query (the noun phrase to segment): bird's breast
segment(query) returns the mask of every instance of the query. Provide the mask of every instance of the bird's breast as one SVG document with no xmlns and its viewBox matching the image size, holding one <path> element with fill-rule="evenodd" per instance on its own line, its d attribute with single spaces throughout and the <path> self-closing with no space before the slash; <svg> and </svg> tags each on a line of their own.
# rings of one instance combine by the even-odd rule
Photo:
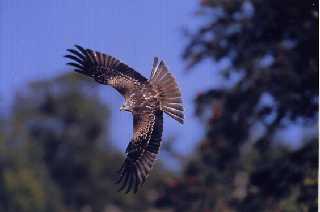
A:
<svg viewBox="0 0 320 212">
<path fill-rule="evenodd" d="M 147 87 L 143 87 L 140 89 L 136 89 L 135 92 L 134 96 L 135 100 L 134 99 L 135 104 L 135 108 L 141 110 L 156 110 L 158 106 L 160 109 L 160 103 L 157 98 L 156 95 L 156 93 L 151 89 Z"/>
</svg>

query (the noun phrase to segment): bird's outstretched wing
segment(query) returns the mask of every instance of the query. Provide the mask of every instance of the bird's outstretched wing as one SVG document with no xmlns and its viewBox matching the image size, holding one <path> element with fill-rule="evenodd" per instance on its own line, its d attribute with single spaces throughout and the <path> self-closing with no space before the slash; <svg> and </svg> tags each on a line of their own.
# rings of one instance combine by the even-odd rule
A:
<svg viewBox="0 0 320 212">
<path fill-rule="evenodd" d="M 162 133 L 163 127 L 163 115 L 162 111 L 158 111 L 154 112 L 147 111 L 141 114 L 134 114 L 133 116 L 134 134 L 133 138 L 129 144 L 126 151 L 127 153 L 127 157 L 119 171 L 120 176 L 116 183 L 121 184 L 119 191 L 126 189 L 127 194 L 129 191 L 137 192 L 139 186 L 143 184 L 148 176 L 153 166 L 158 152 L 160 147 Z"/>
<path fill-rule="evenodd" d="M 70 59 L 73 61 L 66 64 L 75 67 L 75 71 L 94 78 L 97 82 L 110 85 L 117 90 L 125 97 L 134 89 L 138 87 L 147 82 L 147 79 L 133 69 L 127 65 L 121 62 L 117 59 L 113 57 L 100 52 L 89 49 L 85 49 L 81 46 L 75 45 L 75 49 L 70 49 L 66 50 L 71 54 L 65 55 L 65 57 Z"/>
</svg>

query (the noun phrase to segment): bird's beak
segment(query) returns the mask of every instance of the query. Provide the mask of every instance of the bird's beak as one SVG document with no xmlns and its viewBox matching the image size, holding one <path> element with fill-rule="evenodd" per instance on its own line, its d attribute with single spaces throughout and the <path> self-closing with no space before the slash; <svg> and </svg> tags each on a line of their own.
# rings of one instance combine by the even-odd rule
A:
<svg viewBox="0 0 320 212">
<path fill-rule="evenodd" d="M 120 108 L 120 111 L 128 111 L 128 108 L 124 105 L 123 104 Z"/>
</svg>

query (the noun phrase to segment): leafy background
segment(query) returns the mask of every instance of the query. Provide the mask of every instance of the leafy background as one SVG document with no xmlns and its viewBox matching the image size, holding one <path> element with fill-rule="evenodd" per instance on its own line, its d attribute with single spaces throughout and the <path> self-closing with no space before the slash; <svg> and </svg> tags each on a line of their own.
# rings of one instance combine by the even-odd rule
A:
<svg viewBox="0 0 320 212">
<path fill-rule="evenodd" d="M 182 31 L 176 30 L 170 33 L 179 35 L 183 40 L 170 40 L 166 34 L 171 22 L 169 18 L 178 16 L 177 5 L 166 1 L 159 10 L 169 17 L 161 21 L 159 52 L 164 55 L 168 47 L 180 52 L 185 71 L 177 72 L 178 80 L 182 82 L 183 91 L 187 93 L 187 108 L 193 108 L 187 115 L 189 124 L 186 130 L 170 130 L 176 123 L 169 121 L 161 154 L 162 156 L 145 185 L 136 195 L 117 193 L 113 180 L 124 156 L 123 151 L 126 141 L 119 145 L 121 137 L 113 135 L 127 133 L 131 128 L 120 125 L 121 121 L 128 122 L 129 115 L 114 119 L 113 113 L 120 113 L 111 105 L 120 105 L 118 99 L 101 94 L 101 87 L 91 80 L 65 70 L 54 76 L 29 81 L 13 95 L 8 83 L 16 73 L 21 81 L 26 74 L 27 62 L 45 60 L 54 50 L 47 49 L 45 53 L 26 48 L 16 51 L 19 57 L 9 58 L 10 64 L 1 66 L 1 94 L 11 107 L 2 106 L 2 117 L 0 123 L 0 211 L 84 211 L 302 211 L 317 211 L 318 141 L 318 41 L 318 1 L 202 0 L 191 6 L 194 13 L 190 15 L 190 23 L 184 23 Z M 138 24 L 136 29 L 126 22 L 116 30 L 137 30 L 136 34 L 123 36 L 128 42 L 132 42 L 145 32 L 150 38 L 145 43 L 153 42 L 152 33 L 158 31 L 152 26 Z M 22 22 L 30 34 L 23 34 L 26 40 L 19 40 L 22 46 L 28 44 L 28 36 L 40 33 L 39 39 L 52 42 L 42 36 L 40 31 L 49 29 L 47 25 L 32 26 L 33 15 Z M 9 3 L 5 1 L 1 4 L 2 18 L 9 11 L 41 9 L 41 3 L 26 5 L 20 2 Z M 80 29 L 99 33 L 100 24 L 89 21 Z M 78 31 L 62 21 L 65 17 L 61 15 L 58 19 L 65 32 L 75 30 L 74 35 Z M 12 42 L 17 35 L 8 36 L 7 32 L 2 32 L 1 43 Z M 137 56 L 140 48 L 132 44 L 118 52 L 132 51 Z M 137 14 L 137 6 L 121 3 L 127 12 Z M 66 45 L 72 41 L 71 36 L 51 41 Z M 108 21 L 117 24 L 117 20 L 103 20 L 105 31 L 112 33 L 112 27 L 108 28 Z M 0 47 L 2 60 L 16 52 L 6 51 Z M 86 39 L 93 39 L 92 47 L 101 45 L 88 33 L 84 31 Z M 110 8 L 116 15 L 126 17 L 118 7 Z M 70 15 L 71 22 L 81 25 L 80 20 L 86 15 L 81 13 L 77 21 Z M 56 4 L 52 7 L 71 7 L 71 2 Z M 153 12 L 137 15 L 146 20 Z M 136 56 L 137 64 L 147 62 Z M 104 13 L 97 11 L 96 18 L 103 17 Z M 169 47 L 172 42 L 179 42 L 178 46 Z M 37 53 L 38 57 L 30 58 L 29 54 Z M 91 8 L 86 2 L 81 9 Z M 10 25 L 17 34 L 21 30 Z M 144 1 L 138 4 L 153 7 Z M 23 69 L 18 73 L 17 64 Z M 41 69 L 39 73 L 50 72 Z M 57 15 L 57 10 L 50 11 Z M 134 60 L 127 63 L 135 64 Z M 114 92 L 110 89 L 104 92 Z"/>
</svg>

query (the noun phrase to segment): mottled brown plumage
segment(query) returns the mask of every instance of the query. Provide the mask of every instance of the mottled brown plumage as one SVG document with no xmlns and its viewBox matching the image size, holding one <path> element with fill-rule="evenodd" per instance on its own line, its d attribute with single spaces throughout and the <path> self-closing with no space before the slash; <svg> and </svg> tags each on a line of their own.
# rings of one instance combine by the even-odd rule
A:
<svg viewBox="0 0 320 212">
<path fill-rule="evenodd" d="M 110 85 L 125 97 L 125 104 L 119 109 L 131 112 L 133 115 L 133 137 L 126 148 L 127 157 L 124 162 L 119 171 L 120 176 L 116 183 L 121 184 L 120 189 L 128 192 L 132 191 L 137 192 L 139 186 L 143 184 L 148 176 L 156 160 L 156 156 L 159 151 L 162 136 L 163 126 L 163 111 L 182 124 L 184 119 L 183 110 L 183 106 L 180 91 L 173 76 L 169 73 L 167 68 L 163 61 L 159 61 L 155 57 L 150 80 L 148 80 L 140 74 L 125 64 L 115 58 L 93 50 L 83 48 L 77 45 L 75 49 L 68 49 L 69 54 L 65 56 L 73 61 L 67 64 L 75 67 L 75 71 L 84 74 L 93 78 L 98 82 L 103 84 Z"/>
</svg>

